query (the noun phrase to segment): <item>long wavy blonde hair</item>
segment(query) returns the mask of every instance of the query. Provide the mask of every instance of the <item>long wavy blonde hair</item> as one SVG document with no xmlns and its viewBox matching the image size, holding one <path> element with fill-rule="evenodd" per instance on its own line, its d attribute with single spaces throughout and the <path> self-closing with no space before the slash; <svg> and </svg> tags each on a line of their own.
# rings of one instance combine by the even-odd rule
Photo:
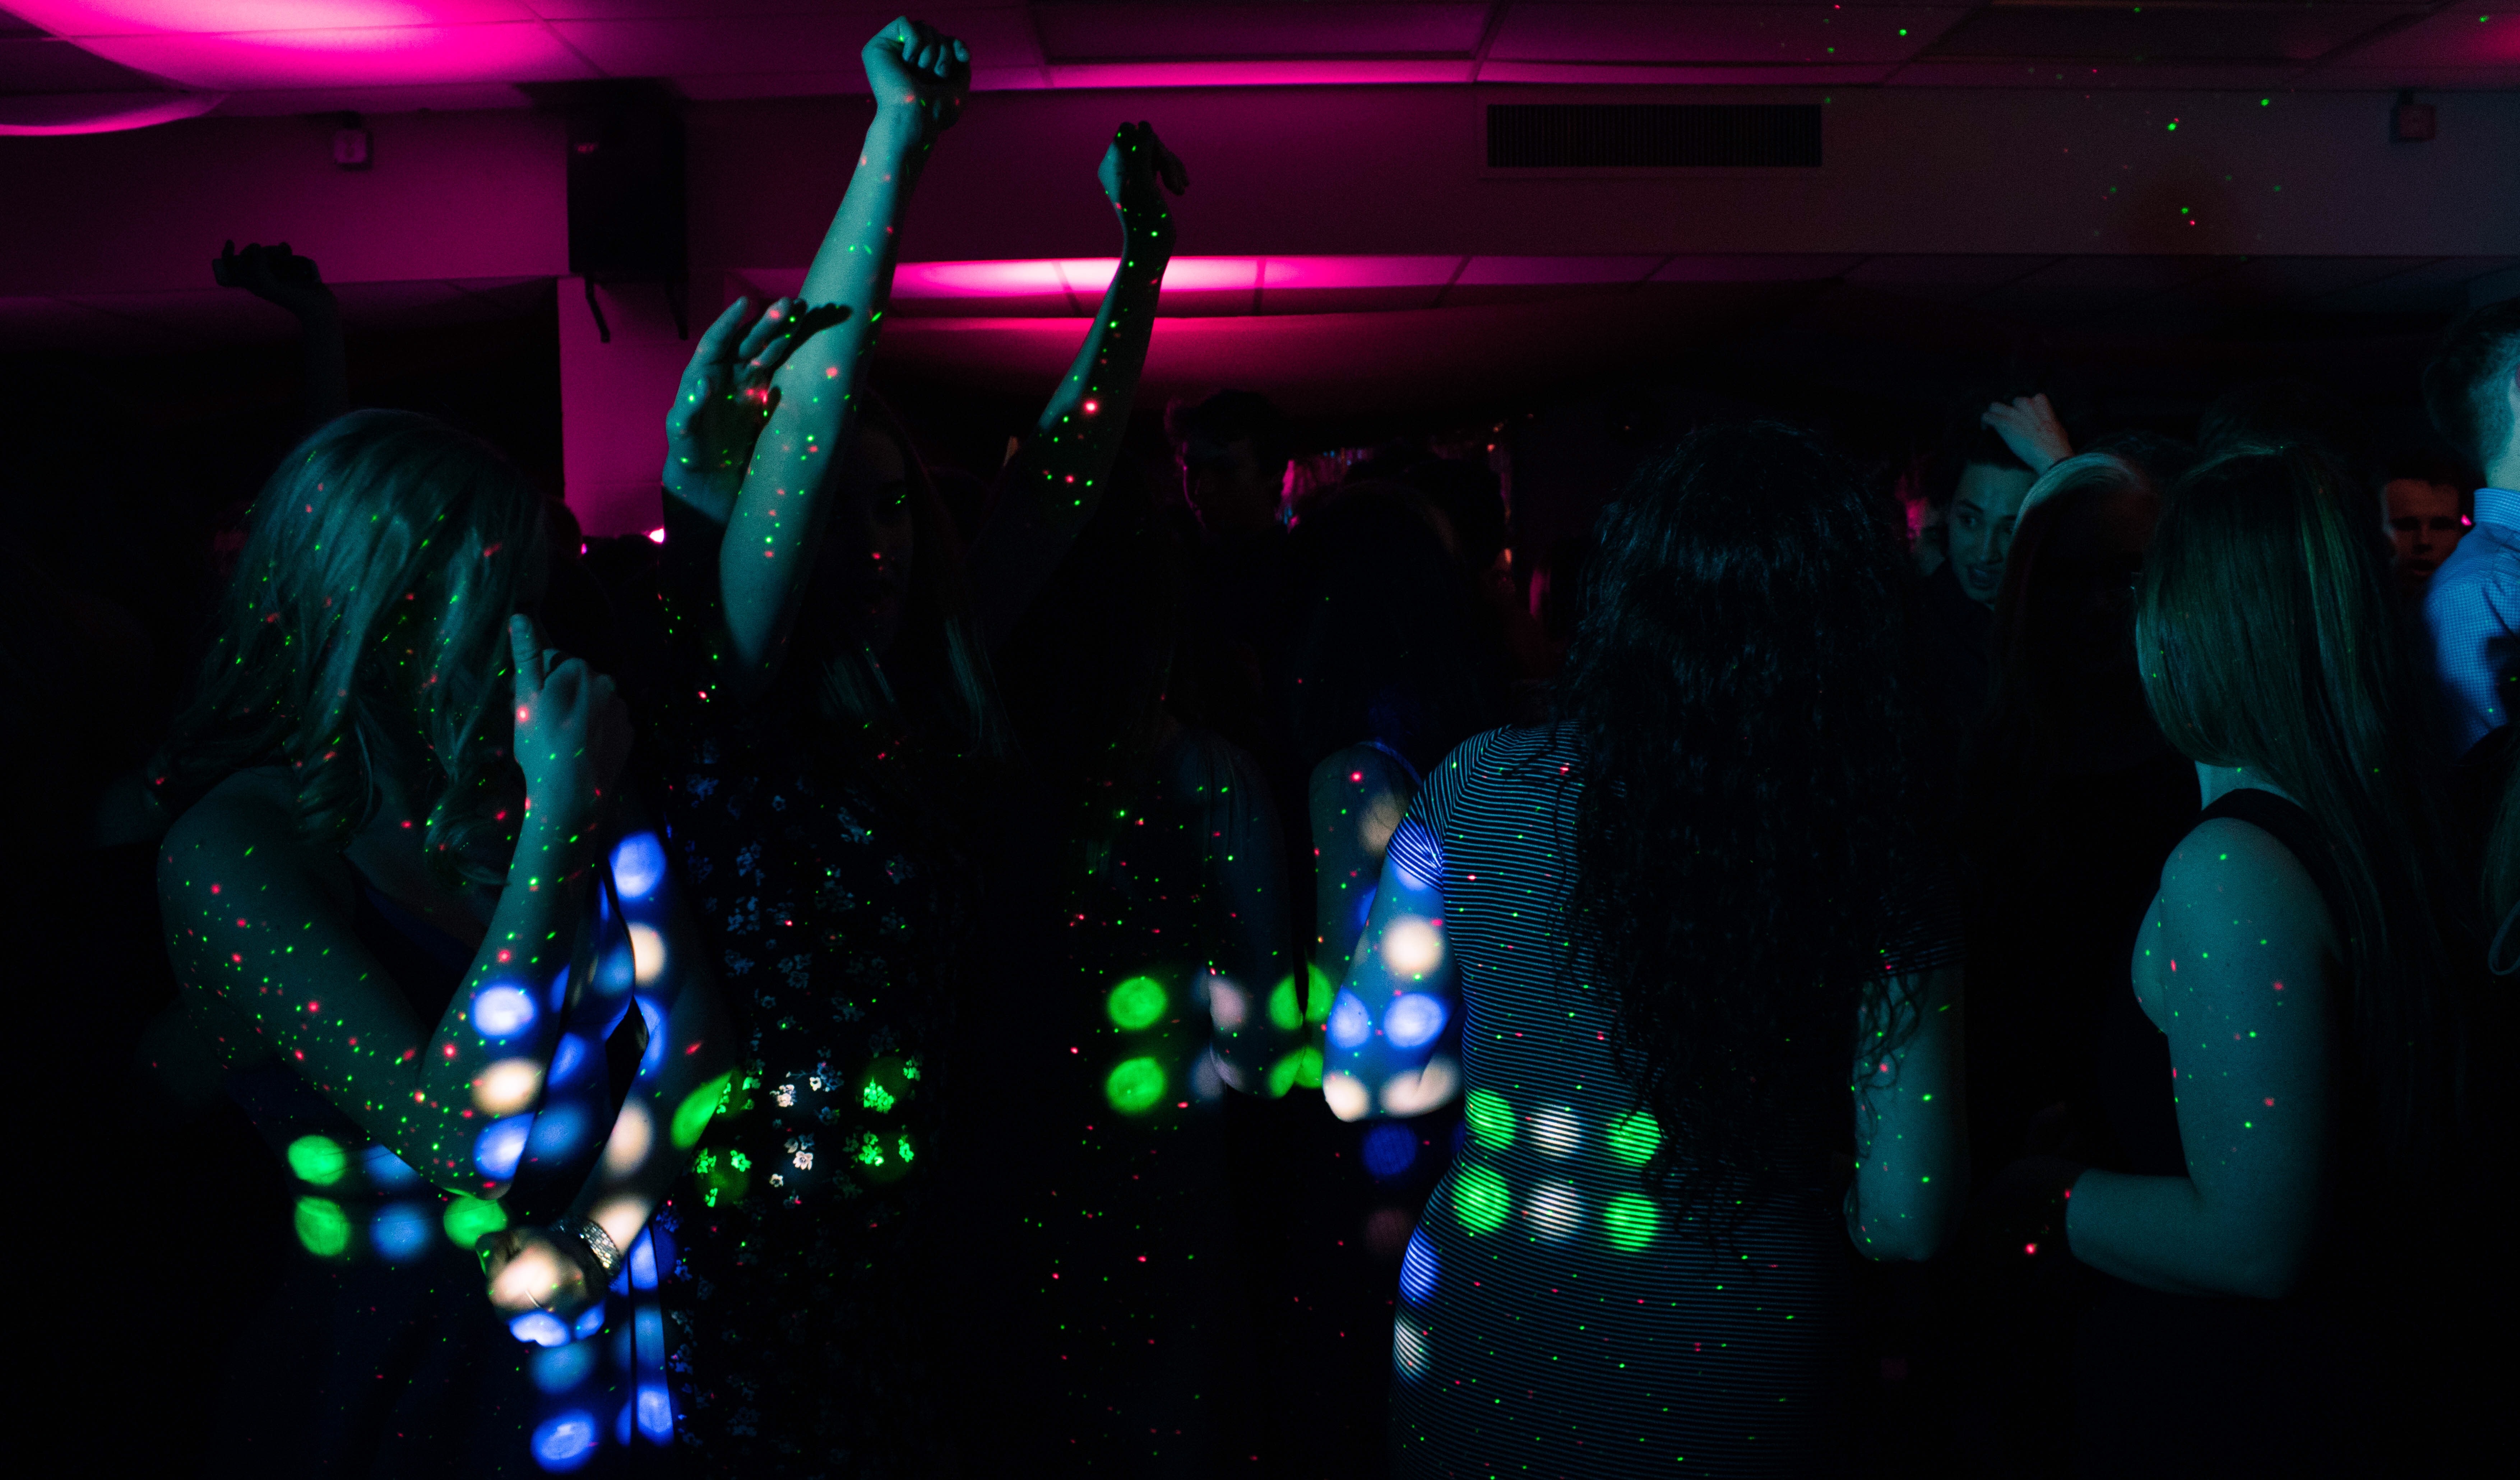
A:
<svg viewBox="0 0 2520 1480">
<path fill-rule="evenodd" d="M 373 817 L 386 776 L 427 815 L 427 855 L 443 879 L 500 883 L 522 816 L 523 781 L 512 758 L 510 615 L 539 591 L 547 558 L 542 497 L 520 472 L 486 444 L 425 416 L 362 410 L 330 422 L 292 451 L 258 495 L 198 688 L 152 771 L 153 786 L 175 813 L 232 773 L 254 766 L 287 765 L 294 782 L 296 826 L 307 839 L 340 848 Z"/>
</svg>

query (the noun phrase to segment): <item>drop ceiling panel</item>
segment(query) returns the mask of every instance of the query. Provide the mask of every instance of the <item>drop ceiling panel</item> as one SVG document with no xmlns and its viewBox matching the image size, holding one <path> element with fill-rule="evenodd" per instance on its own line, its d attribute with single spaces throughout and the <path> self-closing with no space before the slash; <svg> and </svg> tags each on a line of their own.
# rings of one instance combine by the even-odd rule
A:
<svg viewBox="0 0 2520 1480">
<path fill-rule="evenodd" d="M 293 32 L 285 45 L 260 36 L 167 34 L 96 37 L 81 44 L 109 60 L 195 87 L 232 90 L 492 81 L 559 81 L 598 75 L 542 22 L 483 24 L 404 26 L 360 31 L 354 50 L 340 32 Z"/>
<path fill-rule="evenodd" d="M 2443 67 L 2520 66 L 2520 12 L 2499 3 L 2478 3 L 2446 8 L 2405 26 L 2356 45 L 2332 64 L 2353 67 L 2439 66 Z"/>
<path fill-rule="evenodd" d="M 1925 58 L 1897 68 L 1889 80 L 1898 86 L 2201 90 L 2256 90 L 2290 84 L 2302 71 L 2296 64 L 2252 62 L 2162 62 L 1977 60 Z"/>
<path fill-rule="evenodd" d="M 1747 65 L 1731 66 L 1490 61 L 1478 68 L 1478 80 L 1485 83 L 1614 86 L 1755 85 L 1760 86 L 1849 86 L 1878 83 L 1891 77 L 1897 63 L 1824 67 Z"/>
<path fill-rule="evenodd" d="M 29 34 L 0 37 L 0 94 L 113 92 L 147 89 L 159 85 L 155 79 L 92 54 L 68 41 Z"/>
<path fill-rule="evenodd" d="M 2193 4 L 2157 2 L 2150 4 L 1997 4 L 1975 10 L 1932 45 L 1930 55 L 1950 57 L 2050 58 L 2311 62 L 2390 22 L 2422 14 L 2423 6 L 2375 4 Z"/>
<path fill-rule="evenodd" d="M 1469 56 L 1477 46 L 1490 8 L 1485 4 L 1442 3 L 1238 4 L 1168 6 L 1089 3 L 1039 5 L 1030 12 L 1050 61 L 1111 61 L 1215 57 L 1267 58 L 1391 56 Z"/>
<path fill-rule="evenodd" d="M 1509 9 L 1487 53 L 1490 61 L 1845 65 L 1905 60 L 1966 14 L 1961 7 L 1853 7 L 1784 4 L 1646 5 L 1583 4 L 1518 5 Z"/>
</svg>

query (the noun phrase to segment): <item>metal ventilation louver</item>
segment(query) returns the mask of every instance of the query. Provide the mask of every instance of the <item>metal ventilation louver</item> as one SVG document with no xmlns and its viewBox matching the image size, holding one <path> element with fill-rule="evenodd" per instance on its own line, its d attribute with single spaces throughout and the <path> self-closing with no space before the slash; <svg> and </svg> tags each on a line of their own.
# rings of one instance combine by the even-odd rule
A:
<svg viewBox="0 0 2520 1480">
<path fill-rule="evenodd" d="M 1617 169 L 1732 167 L 1819 167 L 1822 163 L 1822 108 L 1816 105 L 1722 105 L 1499 104 L 1487 108 L 1487 166 L 1493 169 Z"/>
</svg>

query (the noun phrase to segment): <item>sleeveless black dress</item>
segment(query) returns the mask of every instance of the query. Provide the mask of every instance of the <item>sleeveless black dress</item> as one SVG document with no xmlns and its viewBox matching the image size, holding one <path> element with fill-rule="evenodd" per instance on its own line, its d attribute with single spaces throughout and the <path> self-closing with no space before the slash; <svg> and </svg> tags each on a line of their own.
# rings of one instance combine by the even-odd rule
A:
<svg viewBox="0 0 2520 1480">
<path fill-rule="evenodd" d="M 2275 1301 L 2165 1294 L 2113 1278 L 2083 1321 L 2077 1350 L 2077 1473 L 2092 1477 L 2137 1475 L 2281 1476 L 2372 1474 L 2388 1467 L 2373 1451 L 2381 1406 L 2380 1334 L 2356 1284 L 2367 1277 L 2340 1238 L 2325 1236 L 2316 1270 L 2299 1294 Z M 2178 1132 L 2168 1041 L 2145 1017 L 2132 990 L 2113 994 L 2102 1026 L 2096 1067 L 2109 1119 L 2136 1176 L 2185 1177 L 2188 1169 Z M 2324 836 L 2304 809 L 2261 789 L 2229 791 L 2200 814 L 2198 823 L 2232 817 L 2268 831 L 2303 865 L 2334 921 L 2349 919 L 2341 874 Z M 2332 994 L 2331 1014 L 2346 995 Z"/>
</svg>

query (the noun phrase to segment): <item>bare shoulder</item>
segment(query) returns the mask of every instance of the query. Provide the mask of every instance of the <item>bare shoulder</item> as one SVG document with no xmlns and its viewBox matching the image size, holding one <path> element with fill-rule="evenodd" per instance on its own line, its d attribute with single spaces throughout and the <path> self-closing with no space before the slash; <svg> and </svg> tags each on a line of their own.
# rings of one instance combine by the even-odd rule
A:
<svg viewBox="0 0 2520 1480">
<path fill-rule="evenodd" d="M 2252 824 L 2228 817 L 2206 820 L 2182 838 L 2165 864 L 2153 913 L 2173 944 L 2189 943 L 2202 952 L 2222 937 L 2263 939 L 2273 949 L 2337 949 L 2337 934 L 2318 885 L 2303 864 L 2273 835 Z"/>
<path fill-rule="evenodd" d="M 1375 745 L 1360 743 L 1330 753 L 1314 766 L 1309 777 L 1309 793 L 1316 799 L 1330 797 L 1345 799 L 1362 795 L 1388 794 L 1408 795 L 1416 789 L 1410 774 L 1398 760 Z"/>
<path fill-rule="evenodd" d="M 295 795 L 284 771 L 268 768 L 239 772 L 227 778 L 176 820 L 165 837 L 159 865 L 160 892 L 180 887 L 203 866 L 243 870 L 268 880 L 276 875 L 298 875 L 345 903 L 352 887 L 338 858 L 308 844 L 296 831 Z"/>
</svg>

